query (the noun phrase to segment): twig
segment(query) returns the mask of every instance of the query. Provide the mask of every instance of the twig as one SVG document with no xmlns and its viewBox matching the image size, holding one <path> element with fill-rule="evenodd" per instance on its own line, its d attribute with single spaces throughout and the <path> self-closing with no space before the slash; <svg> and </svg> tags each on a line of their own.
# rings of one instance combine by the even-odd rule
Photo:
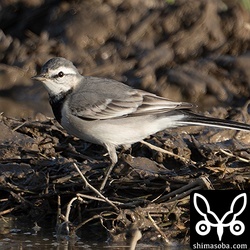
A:
<svg viewBox="0 0 250 250">
<path fill-rule="evenodd" d="M 77 196 L 88 199 L 93 200 L 105 202 L 105 200 L 104 199 L 92 196 L 78 193 Z M 117 201 L 110 201 L 113 202 L 115 204 L 119 205 L 123 205 L 125 204 Z"/>
<path fill-rule="evenodd" d="M 85 177 L 75 163 L 73 163 L 74 166 L 80 175 L 84 182 L 86 187 L 89 188 L 100 197 L 103 199 L 109 204 L 118 212 L 119 212 L 119 208 L 112 202 L 98 191 L 98 190 L 91 185 L 89 183 Z"/>
<path fill-rule="evenodd" d="M 249 163 L 250 161 L 250 160 L 242 157 L 238 156 L 226 151 L 227 150 L 221 149 L 220 150 L 221 152 L 228 156 L 233 157 L 234 157 L 239 160 L 243 162 Z"/>
<path fill-rule="evenodd" d="M 115 165 L 113 162 L 108 168 L 106 173 L 105 174 L 103 181 L 100 187 L 100 191 L 102 191 L 103 190 L 105 186 L 112 171 L 115 166 Z"/>
<path fill-rule="evenodd" d="M 178 155 L 166 150 L 151 144 L 147 142 L 142 140 L 143 141 L 139 141 L 143 144 L 147 146 L 152 149 L 165 154 L 175 157 L 187 163 L 196 164 L 196 162 L 191 160 L 192 159 L 187 159 L 184 157 Z"/>
<path fill-rule="evenodd" d="M 213 189 L 212 185 L 208 178 L 207 178 L 204 176 L 203 176 L 199 178 L 176 190 L 175 190 L 172 192 L 168 193 L 168 194 L 161 197 L 157 197 L 157 199 L 155 199 L 151 202 L 158 202 L 156 203 L 165 202 L 169 200 L 170 202 L 181 199 L 186 196 L 190 195 L 191 192 L 195 190 L 204 189 Z"/>
<path fill-rule="evenodd" d="M 69 222 L 69 217 L 71 209 L 71 207 L 74 201 L 80 199 L 77 197 L 75 197 L 71 199 L 67 206 L 67 208 L 65 216 L 67 222 Z"/>
<path fill-rule="evenodd" d="M 149 212 L 148 211 L 147 215 L 149 219 L 153 225 L 154 227 L 160 234 L 165 241 L 167 245 L 171 245 L 171 243 L 166 236 L 158 226 L 151 216 Z"/>
<path fill-rule="evenodd" d="M 24 121 L 23 123 L 12 129 L 13 132 L 17 130 L 27 123 L 27 121 Z"/>
<path fill-rule="evenodd" d="M 7 214 L 13 211 L 15 208 L 10 208 L 6 210 L 0 212 L 0 216 Z"/>
<path fill-rule="evenodd" d="M 84 225 L 89 222 L 95 219 L 99 218 L 103 217 L 102 216 L 98 214 L 99 215 L 94 215 L 94 216 L 84 221 L 78 225 L 75 229 L 75 231 L 76 231 Z"/>
<path fill-rule="evenodd" d="M 66 215 L 61 214 L 61 207 L 60 209 L 58 204 L 58 219 L 62 219 L 64 221 L 63 223 L 59 223 L 59 220 L 57 224 L 58 227 L 57 232 L 57 236 L 60 236 L 64 225 L 65 225 L 66 231 L 68 236 L 73 234 L 72 233 L 73 231 L 75 235 L 76 229 L 74 228 L 71 233 L 70 230 L 70 224 L 72 224 L 69 219 L 71 209 L 72 205 L 75 200 L 79 200 L 82 201 L 82 198 L 78 196 L 71 199 L 67 206 Z M 58 196 L 58 203 L 60 203 L 60 196 Z"/>
<path fill-rule="evenodd" d="M 57 210 L 57 225 L 61 224 L 60 223 L 61 209 L 61 197 L 62 196 L 58 195 L 57 200 L 58 205 Z"/>
<path fill-rule="evenodd" d="M 69 203 L 68 203 L 66 212 L 65 217 L 66 229 L 69 235 L 69 224 L 70 220 L 69 222 L 69 217 L 72 205 L 75 200 L 80 200 L 78 199 L 82 200 L 82 198 L 81 198 L 77 196 L 77 197 L 72 198 Z"/>
</svg>

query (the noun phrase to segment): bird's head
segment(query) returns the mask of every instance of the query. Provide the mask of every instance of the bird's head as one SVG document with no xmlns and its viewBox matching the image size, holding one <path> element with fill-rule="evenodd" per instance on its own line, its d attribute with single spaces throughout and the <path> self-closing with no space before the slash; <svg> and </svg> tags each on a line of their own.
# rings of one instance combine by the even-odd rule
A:
<svg viewBox="0 0 250 250">
<path fill-rule="evenodd" d="M 77 69 L 73 64 L 72 62 L 64 58 L 60 57 L 55 57 L 46 62 L 42 67 L 40 74 L 36 76 L 35 76 L 31 78 L 42 82 L 45 86 L 50 96 L 55 96 L 62 93 L 66 93 L 67 92 L 73 88 L 79 83 L 82 76 L 79 73 Z"/>
</svg>

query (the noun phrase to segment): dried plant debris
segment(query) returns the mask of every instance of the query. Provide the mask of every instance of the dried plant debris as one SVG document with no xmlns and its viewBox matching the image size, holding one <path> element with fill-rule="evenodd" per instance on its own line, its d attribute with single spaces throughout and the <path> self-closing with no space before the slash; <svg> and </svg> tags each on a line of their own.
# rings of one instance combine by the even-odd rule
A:
<svg viewBox="0 0 250 250">
<path fill-rule="evenodd" d="M 188 242 L 189 196 L 192 190 L 203 189 L 218 189 L 239 188 L 249 190 L 250 171 L 249 167 L 250 153 L 249 148 L 235 136 L 221 131 L 216 131 L 217 138 L 222 139 L 218 142 L 209 143 L 208 130 L 196 130 L 187 135 L 182 128 L 173 130 L 170 134 L 162 132 L 145 140 L 146 144 L 137 143 L 128 151 L 121 151 L 118 163 L 108 180 L 108 184 L 101 194 L 98 190 L 105 172 L 105 168 L 109 164 L 108 159 L 104 156 L 105 152 L 101 147 L 88 144 L 75 138 L 68 136 L 54 120 L 43 117 L 38 121 L 12 119 L 1 116 L 0 126 L 5 133 L 1 134 L 0 143 L 1 152 L 0 161 L 0 187 L 1 191 L 0 204 L 0 215 L 27 216 L 38 223 L 48 216 L 54 219 L 59 215 L 58 226 L 58 238 L 76 237 L 79 232 L 98 223 L 114 242 L 125 241 L 129 244 L 140 237 L 148 242 L 156 242 L 160 241 L 164 244 L 170 245 L 176 242 Z M 175 154 L 165 154 L 170 152 Z"/>
</svg>

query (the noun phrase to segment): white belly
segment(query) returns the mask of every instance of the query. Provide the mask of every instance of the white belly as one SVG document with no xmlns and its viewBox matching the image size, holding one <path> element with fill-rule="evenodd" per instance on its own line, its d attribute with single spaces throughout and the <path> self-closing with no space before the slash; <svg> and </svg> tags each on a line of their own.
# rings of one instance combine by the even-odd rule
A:
<svg viewBox="0 0 250 250">
<path fill-rule="evenodd" d="M 111 144 L 117 146 L 125 144 L 132 144 L 136 142 L 140 141 L 150 135 L 167 128 L 174 127 L 176 120 L 180 120 L 184 116 L 182 115 L 173 116 L 169 117 L 165 116 L 160 118 L 155 116 L 149 116 L 127 117 L 119 119 L 101 120 L 96 120 L 90 121 L 79 118 L 71 114 L 64 109 L 63 109 L 62 115 L 62 119 L 61 123 L 64 128 L 71 134 L 79 138 L 93 143 L 102 145 L 107 144 Z"/>
</svg>

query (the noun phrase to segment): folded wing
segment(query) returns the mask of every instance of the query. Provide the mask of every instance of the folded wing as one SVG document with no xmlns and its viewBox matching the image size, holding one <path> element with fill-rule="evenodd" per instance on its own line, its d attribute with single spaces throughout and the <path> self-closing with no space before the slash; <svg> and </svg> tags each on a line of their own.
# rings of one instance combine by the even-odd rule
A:
<svg viewBox="0 0 250 250">
<path fill-rule="evenodd" d="M 189 109 L 193 108 L 193 104 L 182 102 L 174 102 L 162 97 L 157 96 L 153 94 L 140 90 L 133 89 L 125 92 L 124 95 L 117 97 L 117 98 L 109 96 L 106 93 L 105 97 L 89 104 L 91 102 L 85 100 L 82 95 L 79 99 L 75 95 L 74 99 L 79 101 L 78 102 L 70 105 L 72 113 L 77 116 L 83 119 L 99 120 L 121 118 L 121 117 L 138 116 L 149 115 L 163 113 L 171 111 L 177 109 Z M 81 95 L 81 93 L 78 94 Z"/>
</svg>

